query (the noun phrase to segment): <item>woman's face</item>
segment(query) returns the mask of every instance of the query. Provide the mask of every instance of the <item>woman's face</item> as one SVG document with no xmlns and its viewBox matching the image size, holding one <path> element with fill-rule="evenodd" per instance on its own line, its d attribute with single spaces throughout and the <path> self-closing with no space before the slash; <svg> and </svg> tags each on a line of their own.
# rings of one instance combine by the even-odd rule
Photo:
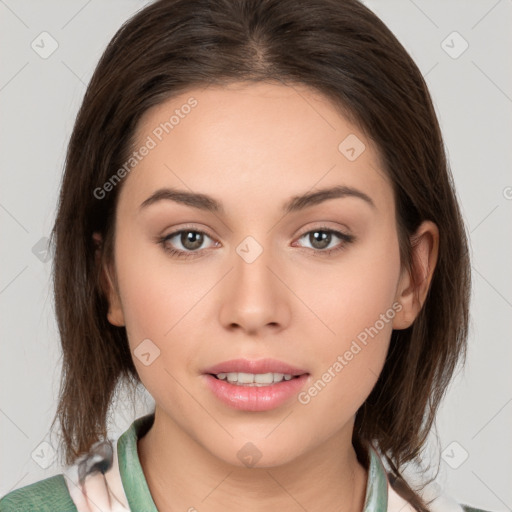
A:
<svg viewBox="0 0 512 512">
<path fill-rule="evenodd" d="M 116 218 L 115 267 L 119 296 L 112 296 L 108 320 L 117 325 L 125 325 L 136 368 L 144 385 L 156 401 L 158 420 L 188 436 L 217 458 L 240 466 L 250 459 L 269 466 L 288 462 L 332 439 L 350 440 L 355 414 L 372 389 L 384 364 L 392 329 L 404 314 L 398 301 L 406 279 L 401 273 L 392 188 L 380 166 L 377 152 L 369 139 L 337 111 L 323 96 L 305 87 L 239 83 L 231 86 L 195 89 L 149 110 L 138 125 L 136 145 L 138 163 L 128 174 L 120 194 Z M 294 378 L 266 384 L 267 375 L 255 377 L 263 386 L 243 386 L 218 379 L 208 373 L 234 373 L 229 378 L 250 379 L 252 374 L 288 373 Z M 252 361 L 273 360 L 269 365 L 222 367 L 222 363 L 237 359 Z"/>
</svg>

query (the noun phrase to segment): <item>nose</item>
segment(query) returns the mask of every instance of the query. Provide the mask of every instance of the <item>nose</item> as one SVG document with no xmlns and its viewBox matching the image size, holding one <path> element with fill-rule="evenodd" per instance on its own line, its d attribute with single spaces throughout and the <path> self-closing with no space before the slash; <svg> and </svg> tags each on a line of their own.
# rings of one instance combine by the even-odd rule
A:
<svg viewBox="0 0 512 512">
<path fill-rule="evenodd" d="M 291 293 L 286 286 L 286 278 L 281 271 L 278 260 L 272 256 L 271 250 L 259 244 L 249 236 L 245 243 L 241 242 L 233 256 L 233 269 L 226 278 L 222 286 L 220 298 L 221 302 L 219 314 L 221 323 L 228 331 L 240 330 L 247 334 L 254 335 L 264 335 L 268 332 L 277 333 L 288 325 L 291 315 L 289 302 Z"/>
</svg>

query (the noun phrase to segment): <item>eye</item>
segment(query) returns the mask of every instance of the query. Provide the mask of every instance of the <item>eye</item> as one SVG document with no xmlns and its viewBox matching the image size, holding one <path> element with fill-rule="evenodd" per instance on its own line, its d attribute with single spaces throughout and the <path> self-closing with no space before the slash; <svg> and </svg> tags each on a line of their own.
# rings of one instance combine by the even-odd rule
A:
<svg viewBox="0 0 512 512">
<path fill-rule="evenodd" d="M 214 247 L 220 244 L 215 241 L 204 231 L 195 229 L 182 229 L 161 237 L 156 240 L 163 246 L 164 250 L 172 256 L 180 258 L 187 258 L 199 256 L 206 248 L 202 246 L 207 238 L 213 242 L 209 247 Z M 300 236 L 299 240 L 305 238 L 311 245 L 310 249 L 312 250 L 314 255 L 320 255 L 325 256 L 343 250 L 347 244 L 352 243 L 356 238 L 352 235 L 348 234 L 325 227 L 321 227 L 309 231 Z M 336 239 L 340 240 L 336 245 Z M 334 248 L 332 245 L 334 241 Z"/>
<path fill-rule="evenodd" d="M 351 235 L 325 227 L 321 227 L 304 233 L 298 240 L 304 239 L 311 244 L 311 249 L 313 250 L 319 255 L 331 254 L 344 249 L 348 243 L 352 243 L 356 238 L 352 235 Z M 332 246 L 332 242 L 336 242 L 336 239 L 341 240 L 337 245 Z"/>
<path fill-rule="evenodd" d="M 163 237 L 159 238 L 158 242 L 161 243 L 165 250 L 169 253 L 174 256 L 186 258 L 189 257 L 194 257 L 202 247 L 206 238 L 213 240 L 206 232 L 200 230 L 182 229 L 183 230 L 176 231 Z M 181 245 L 182 249 L 178 247 L 178 250 L 174 247 Z M 219 242 L 214 242 L 215 246 Z"/>
</svg>

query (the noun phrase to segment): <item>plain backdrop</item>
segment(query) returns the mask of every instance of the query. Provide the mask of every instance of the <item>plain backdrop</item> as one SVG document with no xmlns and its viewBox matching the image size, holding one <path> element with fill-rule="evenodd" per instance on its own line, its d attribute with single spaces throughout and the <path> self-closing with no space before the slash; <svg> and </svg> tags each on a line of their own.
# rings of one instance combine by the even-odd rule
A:
<svg viewBox="0 0 512 512">
<path fill-rule="evenodd" d="M 512 510 L 512 378 L 511 366 L 512 257 L 511 229 L 512 191 L 511 159 L 512 131 L 512 75 L 510 53 L 512 46 L 512 2 L 508 0 L 369 0 L 365 3 L 387 24 L 413 57 L 427 80 L 439 116 L 458 193 L 470 236 L 473 273 L 473 289 L 468 360 L 465 370 L 454 379 L 438 416 L 438 443 L 431 443 L 434 456 L 442 455 L 438 480 L 456 500 L 494 511 Z M 43 249 L 54 219 L 66 147 L 85 88 L 106 45 L 123 22 L 146 4 L 135 0 L 45 0 L 0 0 L 0 151 L 1 179 L 0 202 L 1 250 L 0 299 L 1 314 L 0 401 L 0 497 L 11 490 L 62 472 L 62 466 L 52 460 L 53 450 L 48 430 L 55 411 L 60 374 L 60 348 L 54 313 L 50 275 L 51 255 Z M 153 403 L 143 388 L 135 411 L 121 401 L 111 425 L 113 438 L 121 433 Z"/>
</svg>

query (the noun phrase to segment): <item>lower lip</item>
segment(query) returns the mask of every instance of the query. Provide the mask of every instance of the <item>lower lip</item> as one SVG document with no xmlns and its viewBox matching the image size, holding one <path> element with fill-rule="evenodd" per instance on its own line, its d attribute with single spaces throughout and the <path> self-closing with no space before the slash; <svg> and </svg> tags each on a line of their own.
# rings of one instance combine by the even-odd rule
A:
<svg viewBox="0 0 512 512">
<path fill-rule="evenodd" d="M 287 381 L 284 380 L 275 384 L 264 386 L 244 386 L 232 384 L 225 380 L 220 380 L 207 373 L 205 376 L 207 385 L 217 398 L 225 404 L 236 409 L 248 411 L 264 411 L 271 410 L 278 407 L 297 394 L 307 381 L 309 374 L 305 374 Z"/>
</svg>

